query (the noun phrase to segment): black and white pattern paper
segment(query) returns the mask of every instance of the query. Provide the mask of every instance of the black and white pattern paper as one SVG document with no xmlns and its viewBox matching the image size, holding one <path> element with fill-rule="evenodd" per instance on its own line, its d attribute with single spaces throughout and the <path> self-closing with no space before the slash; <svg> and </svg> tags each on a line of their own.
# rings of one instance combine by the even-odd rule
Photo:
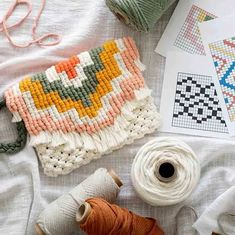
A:
<svg viewBox="0 0 235 235">
<path fill-rule="evenodd" d="M 172 52 L 167 55 L 161 100 L 160 113 L 162 121 L 161 131 L 166 132 L 178 133 L 201 136 L 226 138 L 230 137 L 226 121 L 218 97 L 209 61 L 205 56 L 195 55 L 191 55 L 184 53 Z"/>
<path fill-rule="evenodd" d="M 186 73 L 179 72 L 177 78 L 177 83 L 176 87 L 174 108 L 172 120 L 172 126 L 179 127 L 209 131 L 227 133 L 227 127 L 223 117 L 222 111 L 219 102 L 214 85 L 212 81 L 212 77 L 203 75 Z"/>
</svg>

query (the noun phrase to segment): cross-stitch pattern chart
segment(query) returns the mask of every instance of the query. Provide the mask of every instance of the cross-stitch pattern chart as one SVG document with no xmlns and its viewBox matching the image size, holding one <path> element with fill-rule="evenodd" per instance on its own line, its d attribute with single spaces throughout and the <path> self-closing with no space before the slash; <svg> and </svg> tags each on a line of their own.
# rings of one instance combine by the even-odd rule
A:
<svg viewBox="0 0 235 235">
<path fill-rule="evenodd" d="M 209 131 L 215 132 L 228 133 L 228 130 L 225 121 L 223 117 L 222 112 L 213 82 L 212 81 L 212 77 L 208 76 L 186 73 L 179 72 L 178 75 L 177 80 L 174 109 L 173 112 L 172 126 L 177 127 Z"/>
<path fill-rule="evenodd" d="M 214 63 L 215 68 L 217 73 L 220 85 L 223 95 L 227 110 L 231 121 L 235 121 L 235 37 L 232 38 L 219 41 L 209 44 L 209 46 L 212 56 Z"/>
<path fill-rule="evenodd" d="M 202 41 L 198 25 L 199 22 L 202 22 L 210 20 L 216 18 L 214 15 L 194 5 L 193 5 L 181 29 L 178 35 L 174 44 L 177 47 L 189 53 L 194 54 L 205 55 L 205 52 Z"/>
</svg>

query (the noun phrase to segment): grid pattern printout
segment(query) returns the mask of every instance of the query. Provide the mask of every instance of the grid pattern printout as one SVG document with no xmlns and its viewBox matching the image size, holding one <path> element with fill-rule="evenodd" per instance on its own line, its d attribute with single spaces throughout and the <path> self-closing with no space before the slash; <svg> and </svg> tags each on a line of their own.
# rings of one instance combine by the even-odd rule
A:
<svg viewBox="0 0 235 235">
<path fill-rule="evenodd" d="M 227 39 L 218 41 L 209 44 L 209 46 L 214 63 L 214 64 L 220 85 L 221 90 L 222 90 L 224 101 L 225 102 L 229 117 L 232 122 L 235 121 L 235 37 Z"/>
<path fill-rule="evenodd" d="M 181 29 L 178 35 L 174 44 L 177 47 L 189 53 L 194 54 L 205 55 L 205 52 L 202 41 L 198 25 L 198 23 L 211 20 L 212 19 L 217 18 L 214 15 L 194 5 L 193 5 Z"/>
<path fill-rule="evenodd" d="M 226 123 L 223 117 L 222 112 L 214 85 L 212 81 L 212 77 L 208 76 L 186 73 L 178 72 L 177 83 L 176 88 L 175 101 L 173 111 L 172 126 L 177 127 L 208 131 L 224 133 L 228 133 Z"/>
</svg>

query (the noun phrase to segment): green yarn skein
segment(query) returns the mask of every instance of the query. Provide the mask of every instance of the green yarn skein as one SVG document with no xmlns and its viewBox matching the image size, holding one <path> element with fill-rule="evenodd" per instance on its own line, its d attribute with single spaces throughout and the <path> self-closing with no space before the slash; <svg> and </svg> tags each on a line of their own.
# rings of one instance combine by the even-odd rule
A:
<svg viewBox="0 0 235 235">
<path fill-rule="evenodd" d="M 15 142 L 9 143 L 0 143 L 0 153 L 4 153 L 11 154 L 18 152 L 22 149 L 23 149 L 26 143 L 27 139 L 27 131 L 23 122 L 23 121 L 16 123 L 16 127 L 18 136 Z M 5 100 L 1 100 L 0 98 L 0 109 L 7 106 L 6 105 Z"/>
<path fill-rule="evenodd" d="M 120 20 L 133 28 L 138 31 L 144 31 L 146 32 L 153 28 L 155 24 L 166 11 L 176 0 L 106 0 L 106 4 L 109 8 L 117 17 Z"/>
</svg>

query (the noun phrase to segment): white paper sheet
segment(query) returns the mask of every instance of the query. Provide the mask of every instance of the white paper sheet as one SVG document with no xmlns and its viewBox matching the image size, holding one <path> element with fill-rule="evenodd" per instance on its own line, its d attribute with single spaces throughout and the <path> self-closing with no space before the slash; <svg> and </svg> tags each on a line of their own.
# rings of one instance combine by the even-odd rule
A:
<svg viewBox="0 0 235 235">
<path fill-rule="evenodd" d="M 224 120 L 222 112 L 213 82 L 212 74 L 208 68 L 210 64 L 207 57 L 196 55 L 190 55 L 185 53 L 171 52 L 167 54 L 164 80 L 163 85 L 160 109 L 160 111 L 162 118 L 162 124 L 161 131 L 166 132 L 178 133 L 214 137 L 229 137 L 228 129 Z"/>
<path fill-rule="evenodd" d="M 205 55 L 205 50 L 204 50 L 198 26 L 198 23 L 201 22 L 208 21 L 215 18 L 224 16 L 234 14 L 235 4 L 235 0 L 180 0 L 168 25 L 164 33 L 159 42 L 155 51 L 161 55 L 166 57 L 167 52 L 171 50 L 181 51 L 185 51 L 191 54 Z"/>
<path fill-rule="evenodd" d="M 229 131 L 232 136 L 235 136 L 235 29 L 234 24 L 235 20 L 235 16 L 229 16 L 227 17 L 219 18 L 213 21 L 204 23 L 199 25 L 202 36 L 204 46 L 207 54 L 210 59 L 211 65 L 213 69 L 213 77 L 216 88 L 226 122 L 228 126 Z"/>
</svg>

